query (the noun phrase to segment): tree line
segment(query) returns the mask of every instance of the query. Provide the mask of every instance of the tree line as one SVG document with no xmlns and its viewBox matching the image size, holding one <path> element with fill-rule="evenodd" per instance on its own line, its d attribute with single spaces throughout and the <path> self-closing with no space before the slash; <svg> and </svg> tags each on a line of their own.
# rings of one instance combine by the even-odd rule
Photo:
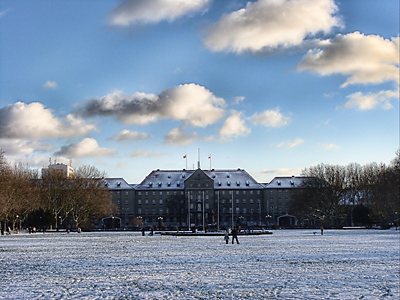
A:
<svg viewBox="0 0 400 300">
<path fill-rule="evenodd" d="M 73 177 L 67 178 L 61 171 L 50 169 L 40 177 L 38 170 L 33 169 L 21 163 L 10 165 L 4 157 L 4 152 L 0 150 L 0 220 L 2 233 L 9 227 L 13 229 L 21 228 L 22 223 L 26 229 L 31 226 L 40 229 L 44 229 L 50 226 L 57 229 L 61 226 L 68 228 L 89 227 L 95 220 L 115 213 L 116 209 L 109 192 L 104 186 L 103 180 L 105 173 L 92 166 L 85 165 L 77 168 Z"/>
<path fill-rule="evenodd" d="M 295 215 L 303 226 L 314 226 L 319 225 L 324 226 L 370 226 L 374 225 L 386 226 L 399 224 L 400 204 L 400 150 L 398 150 L 395 157 L 389 165 L 373 163 L 362 165 L 355 163 L 351 163 L 345 166 L 321 164 L 304 169 L 301 175 L 305 177 L 302 191 L 297 194 L 289 209 L 291 214 Z"/>
</svg>

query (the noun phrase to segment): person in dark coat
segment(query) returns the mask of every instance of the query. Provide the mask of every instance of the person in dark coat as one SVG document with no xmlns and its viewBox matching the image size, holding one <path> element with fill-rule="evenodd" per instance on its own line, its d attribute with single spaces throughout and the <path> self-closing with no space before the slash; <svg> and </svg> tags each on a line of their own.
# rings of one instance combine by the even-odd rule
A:
<svg viewBox="0 0 400 300">
<path fill-rule="evenodd" d="M 234 227 L 232 231 L 232 244 L 234 244 L 234 243 L 235 238 L 238 245 L 239 243 L 238 238 L 237 234 L 238 236 L 238 231 L 237 227 Z"/>
</svg>

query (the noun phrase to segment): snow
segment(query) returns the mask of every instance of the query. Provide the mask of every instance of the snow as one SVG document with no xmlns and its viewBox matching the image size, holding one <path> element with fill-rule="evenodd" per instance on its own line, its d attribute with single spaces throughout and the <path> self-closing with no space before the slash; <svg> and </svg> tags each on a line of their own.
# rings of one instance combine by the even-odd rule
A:
<svg viewBox="0 0 400 300">
<path fill-rule="evenodd" d="M 224 299 L 374 299 L 382 297 L 386 299 L 400 299 L 399 283 L 400 279 L 400 231 L 390 230 L 325 230 L 322 236 L 318 232 L 315 236 L 312 230 L 277 230 L 272 235 L 252 236 L 239 236 L 240 244 L 225 244 L 222 236 L 202 237 L 144 236 L 135 232 L 48 233 L 18 234 L 0 237 L 0 299 L 197 299 L 219 298 Z"/>
</svg>

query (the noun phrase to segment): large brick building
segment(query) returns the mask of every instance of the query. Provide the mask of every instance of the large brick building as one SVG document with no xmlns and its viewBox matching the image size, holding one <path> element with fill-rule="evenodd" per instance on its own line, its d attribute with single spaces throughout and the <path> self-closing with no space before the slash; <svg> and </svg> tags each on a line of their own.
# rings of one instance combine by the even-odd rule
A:
<svg viewBox="0 0 400 300">
<path fill-rule="evenodd" d="M 139 184 L 128 184 L 123 178 L 105 178 L 105 184 L 112 194 L 113 202 L 118 206 L 118 216 L 121 220 L 121 227 L 130 227 L 142 225 L 161 226 L 187 226 L 194 225 L 201 229 L 210 226 L 219 226 L 230 227 L 239 223 L 247 226 L 280 224 L 295 225 L 295 217 L 289 215 L 288 206 L 294 195 L 301 186 L 302 177 L 276 177 L 269 183 L 259 183 L 243 169 L 229 170 L 204 170 L 200 169 L 194 170 L 154 170 Z"/>
</svg>

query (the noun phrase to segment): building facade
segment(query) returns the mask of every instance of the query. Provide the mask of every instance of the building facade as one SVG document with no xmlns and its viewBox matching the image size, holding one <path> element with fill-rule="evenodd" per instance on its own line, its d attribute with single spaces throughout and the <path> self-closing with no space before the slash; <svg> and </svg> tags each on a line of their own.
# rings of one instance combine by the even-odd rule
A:
<svg viewBox="0 0 400 300">
<path fill-rule="evenodd" d="M 130 185 L 123 178 L 108 178 L 104 180 L 118 209 L 118 216 L 121 220 L 121 227 L 156 226 L 178 226 L 190 228 L 194 226 L 200 229 L 205 229 L 211 227 L 231 227 L 238 224 L 245 226 L 260 226 L 280 224 L 295 225 L 296 221 L 294 217 L 289 215 L 289 205 L 297 191 L 301 187 L 302 177 L 276 177 L 269 183 L 259 183 L 243 169 L 229 170 L 162 170 L 158 169 L 153 171 L 139 184 Z"/>
</svg>

